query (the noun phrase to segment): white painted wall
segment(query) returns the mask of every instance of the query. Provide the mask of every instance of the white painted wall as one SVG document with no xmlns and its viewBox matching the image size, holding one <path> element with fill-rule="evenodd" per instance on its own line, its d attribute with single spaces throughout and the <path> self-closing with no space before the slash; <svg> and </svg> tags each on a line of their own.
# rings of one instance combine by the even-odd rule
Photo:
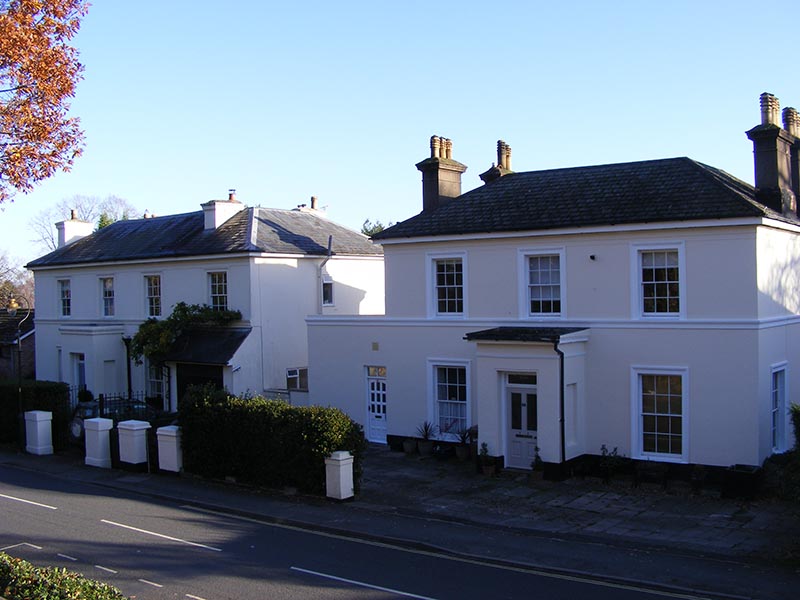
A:
<svg viewBox="0 0 800 600">
<path fill-rule="evenodd" d="M 557 360 L 533 346 L 473 344 L 462 340 L 465 333 L 502 325 L 577 326 L 590 328 L 588 342 L 573 345 L 565 360 L 565 400 L 567 457 L 599 453 L 602 445 L 628 456 L 638 455 L 637 369 L 673 369 L 685 375 L 684 462 L 715 465 L 760 464 L 770 453 L 770 365 L 787 360 L 787 401 L 800 386 L 800 288 L 798 235 L 783 226 L 744 225 L 696 228 L 675 224 L 648 231 L 609 232 L 451 240 L 444 242 L 385 243 L 387 317 L 355 319 L 327 317 L 309 319 L 310 402 L 338 406 L 362 423 L 366 416 L 365 365 L 387 366 L 388 434 L 402 436 L 413 435 L 420 422 L 431 415 L 430 369 L 431 357 L 464 361 L 470 365 L 471 419 L 480 426 L 480 436 L 497 453 L 503 452 L 505 428 L 499 372 L 534 369 L 547 375 L 540 385 L 540 424 L 554 418 L 557 407 L 553 373 Z M 656 319 L 639 317 L 636 304 L 639 291 L 637 249 L 665 245 L 679 247 L 682 255 L 681 285 L 685 294 L 681 318 Z M 528 318 L 524 309 L 524 252 L 546 249 L 561 254 L 563 314 L 558 319 Z M 467 315 L 454 321 L 429 317 L 431 258 L 449 254 L 462 256 L 465 264 Z M 557 436 L 543 431 L 540 446 L 545 461 L 558 458 Z"/>
</svg>

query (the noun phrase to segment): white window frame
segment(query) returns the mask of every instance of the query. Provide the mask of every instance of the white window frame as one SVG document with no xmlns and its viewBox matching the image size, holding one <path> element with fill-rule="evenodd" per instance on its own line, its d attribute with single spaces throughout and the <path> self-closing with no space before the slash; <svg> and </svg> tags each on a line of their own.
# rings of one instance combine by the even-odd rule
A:
<svg viewBox="0 0 800 600">
<path fill-rule="evenodd" d="M 788 381 L 787 372 L 788 360 L 770 366 L 770 443 L 773 453 L 780 453 L 787 450 L 787 423 L 788 407 L 786 402 L 787 396 L 787 383 Z M 776 389 L 775 384 L 775 377 L 777 373 L 782 373 L 782 389 Z M 780 394 L 777 398 L 775 394 Z"/>
<path fill-rule="evenodd" d="M 632 318 L 636 320 L 683 320 L 686 316 L 686 290 L 687 286 L 685 252 L 685 243 L 681 241 L 631 244 L 630 258 Z M 679 288 L 678 297 L 680 308 L 678 312 L 644 312 L 642 269 L 642 254 L 646 252 L 658 252 L 660 251 L 672 251 L 678 253 L 678 282 Z"/>
<path fill-rule="evenodd" d="M 108 318 L 116 316 L 115 297 L 115 278 L 112 276 L 99 276 L 100 294 L 100 312 L 102 316 Z M 111 281 L 110 295 L 106 296 L 106 281 Z"/>
<path fill-rule="evenodd" d="M 57 279 L 58 297 L 58 313 L 60 317 L 65 318 L 71 317 L 71 301 L 72 297 L 71 290 L 71 279 L 67 278 Z M 68 292 L 67 293 L 65 298 L 64 291 Z"/>
<path fill-rule="evenodd" d="M 149 318 L 159 318 L 163 316 L 163 294 L 162 277 L 160 273 L 150 273 L 144 275 L 145 309 L 145 315 Z M 151 296 L 150 293 L 151 288 L 150 283 L 151 278 L 158 278 L 158 296 Z M 151 298 L 158 298 L 158 311 L 155 315 L 151 310 Z"/>
<path fill-rule="evenodd" d="M 633 365 L 631 369 L 630 389 L 631 393 L 631 458 L 643 460 L 654 460 L 662 462 L 689 463 L 690 418 L 689 369 L 685 366 L 661 366 Z M 643 447 L 643 425 L 641 388 L 640 379 L 644 375 L 664 375 L 681 377 L 681 455 L 653 452 L 644 452 Z"/>
<path fill-rule="evenodd" d="M 321 297 L 322 306 L 328 307 L 335 306 L 334 283 L 332 278 L 328 274 L 323 274 L 322 279 L 322 290 L 321 288 L 322 299 Z M 326 286 L 330 289 L 329 299 L 326 303 L 326 296 L 325 292 Z"/>
<path fill-rule="evenodd" d="M 457 431 L 442 432 L 439 426 L 439 408 L 437 368 L 447 368 L 465 368 L 466 406 L 465 424 L 468 429 L 472 423 L 472 390 L 471 367 L 470 361 L 428 358 L 428 387 L 429 391 L 427 420 L 437 426 L 437 439 L 448 441 L 456 441 L 460 438 Z"/>
<path fill-rule="evenodd" d="M 287 391 L 308 391 L 308 367 L 286 368 L 286 375 Z M 301 383 L 305 378 L 305 387 L 301 387 Z"/>
<path fill-rule="evenodd" d="M 546 247 L 544 248 L 523 248 L 518 251 L 518 275 L 519 289 L 518 293 L 519 313 L 521 319 L 550 320 L 557 320 L 566 318 L 566 281 L 565 274 L 566 268 L 565 247 Z M 529 265 L 530 257 L 559 256 L 559 290 L 561 307 L 559 312 L 543 313 L 536 313 L 530 312 L 530 296 Z"/>
<path fill-rule="evenodd" d="M 228 274 L 226 270 L 207 271 L 207 277 L 209 304 L 214 310 L 229 310 L 230 305 L 229 300 L 229 287 Z M 225 288 L 224 297 L 225 301 L 223 306 L 215 306 L 214 299 L 218 297 L 222 297 L 223 295 L 214 293 L 215 284 L 213 280 L 216 275 L 224 275 L 225 280 L 224 284 Z"/>
<path fill-rule="evenodd" d="M 428 317 L 439 319 L 463 319 L 467 317 L 468 313 L 468 273 L 467 252 L 450 252 L 448 253 L 426 253 L 426 271 L 428 306 Z M 440 313 L 438 310 L 438 288 L 436 282 L 437 269 L 436 266 L 438 262 L 446 260 L 460 260 L 462 271 L 462 312 L 450 312 Z"/>
</svg>

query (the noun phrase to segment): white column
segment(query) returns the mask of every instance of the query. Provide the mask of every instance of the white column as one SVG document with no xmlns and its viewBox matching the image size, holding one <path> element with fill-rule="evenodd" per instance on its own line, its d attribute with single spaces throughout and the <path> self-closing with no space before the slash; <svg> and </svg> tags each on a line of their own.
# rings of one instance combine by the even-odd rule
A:
<svg viewBox="0 0 800 600">
<path fill-rule="evenodd" d="M 353 472 L 353 467 L 354 457 L 347 451 L 334 451 L 329 458 L 325 458 L 326 472 L 326 491 L 327 497 L 338 500 L 342 500 L 354 497 Z"/>
<path fill-rule="evenodd" d="M 53 454 L 52 437 L 52 412 L 35 410 L 25 412 L 26 434 L 27 446 L 26 444 L 26 452 L 37 455 L 48 455 Z"/>
<path fill-rule="evenodd" d="M 85 464 L 91 466 L 103 468 L 111 468 L 110 431 L 113 426 L 113 420 L 104 418 L 93 418 L 84 420 L 85 445 L 86 451 Z"/>
<path fill-rule="evenodd" d="M 120 458 L 120 462 L 137 465 L 135 464 L 147 463 L 148 459 L 147 454 L 147 430 L 152 427 L 148 422 L 135 420 L 129 420 L 118 423 Z"/>
<path fill-rule="evenodd" d="M 161 427 L 157 429 L 159 469 L 163 471 L 180 472 L 182 467 L 181 430 L 179 426 L 172 425 Z"/>
</svg>

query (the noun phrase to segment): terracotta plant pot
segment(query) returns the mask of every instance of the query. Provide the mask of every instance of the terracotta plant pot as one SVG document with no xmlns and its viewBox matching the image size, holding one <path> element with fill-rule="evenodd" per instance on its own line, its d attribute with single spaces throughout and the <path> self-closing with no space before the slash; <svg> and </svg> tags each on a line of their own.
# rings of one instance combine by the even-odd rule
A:
<svg viewBox="0 0 800 600">
<path fill-rule="evenodd" d="M 455 448 L 456 457 L 457 457 L 459 461 L 465 461 L 469 459 L 470 454 L 470 450 L 469 446 L 465 445 L 457 445 Z"/>
<path fill-rule="evenodd" d="M 418 451 L 421 456 L 429 456 L 433 453 L 434 442 L 431 440 L 421 440 L 417 442 Z"/>
<path fill-rule="evenodd" d="M 411 438 L 403 440 L 403 449 L 406 455 L 415 454 L 417 447 L 417 441 Z"/>
</svg>

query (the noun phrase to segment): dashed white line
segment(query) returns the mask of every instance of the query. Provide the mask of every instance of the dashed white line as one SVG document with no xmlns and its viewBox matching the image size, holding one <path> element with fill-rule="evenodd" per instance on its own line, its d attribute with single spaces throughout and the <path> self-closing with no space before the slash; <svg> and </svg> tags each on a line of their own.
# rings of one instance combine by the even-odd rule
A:
<svg viewBox="0 0 800 600">
<path fill-rule="evenodd" d="M 143 579 L 138 579 L 140 582 L 157 588 L 161 588 L 164 586 L 163 585 L 153 582 Z"/>
<path fill-rule="evenodd" d="M 186 594 L 186 597 L 192 600 L 206 600 L 206 599 L 201 597 L 189 594 Z"/>
<path fill-rule="evenodd" d="M 32 505 L 53 510 L 57 510 L 57 507 L 36 502 L 16 497 L 3 494 L 0 494 L 0 497 Z"/>
<path fill-rule="evenodd" d="M 332 575 L 304 569 L 302 568 L 292 566 L 290 569 L 296 571 L 320 577 L 376 590 L 391 593 L 410 598 L 413 598 L 421 600 L 434 600 L 433 598 L 414 594 L 397 590 L 348 579 Z"/>
<path fill-rule="evenodd" d="M 190 541 L 146 530 L 123 524 L 103 519 L 100 522 L 107 524 L 126 529 L 172 541 L 198 547 L 217 552 L 221 552 L 221 549 Z"/>
<path fill-rule="evenodd" d="M 67 555 L 59 553 L 58 552 L 57 556 L 71 561 L 77 561 L 78 559 L 74 557 Z"/>
<path fill-rule="evenodd" d="M 117 574 L 119 572 L 118 571 L 99 565 L 94 565 L 94 567 L 100 570 L 113 574 Z"/>
</svg>

